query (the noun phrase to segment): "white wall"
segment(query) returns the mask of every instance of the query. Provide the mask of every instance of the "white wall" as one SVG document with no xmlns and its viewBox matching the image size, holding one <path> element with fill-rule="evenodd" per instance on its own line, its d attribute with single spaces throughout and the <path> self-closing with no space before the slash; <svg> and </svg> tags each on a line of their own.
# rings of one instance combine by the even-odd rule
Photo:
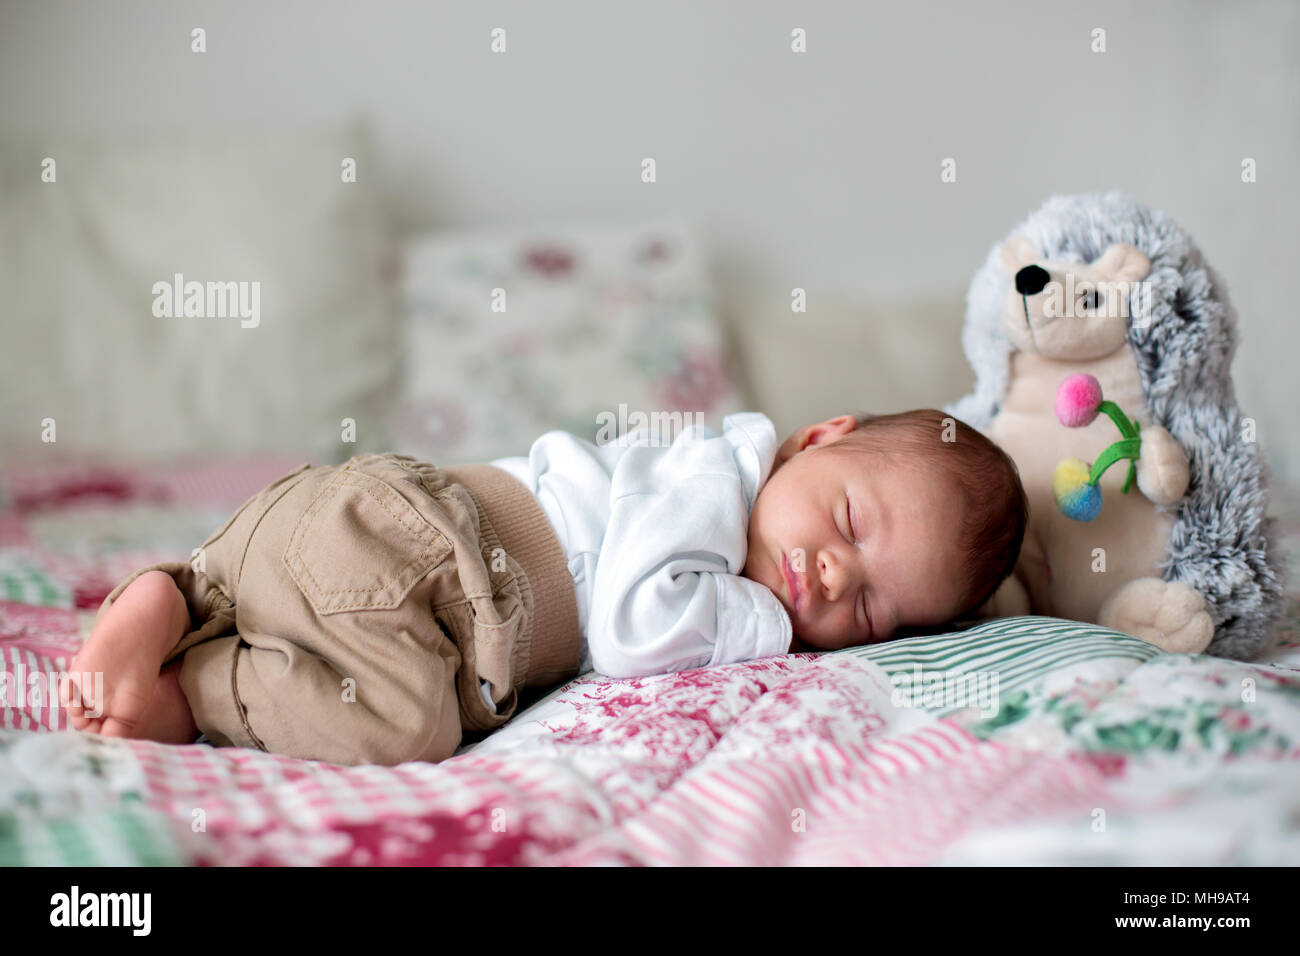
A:
<svg viewBox="0 0 1300 956">
<path fill-rule="evenodd" d="M 785 310 L 791 286 L 804 286 L 814 299 L 860 302 L 945 298 L 959 311 L 967 282 L 992 242 L 1051 193 L 1120 188 L 1171 213 L 1196 235 L 1208 259 L 1225 276 L 1241 318 L 1242 343 L 1234 369 L 1242 408 L 1260 422 L 1260 437 L 1276 470 L 1300 480 L 1300 418 L 1293 411 L 1297 326 L 1293 297 L 1300 198 L 1300 6 L 1292 2 L 1189 3 L 821 3 L 733 2 L 578 3 L 278 2 L 271 3 L 51 2 L 0 6 L 0 132 L 274 128 L 361 114 L 373 119 L 397 220 L 407 230 L 450 225 L 633 217 L 669 209 L 696 221 L 715 251 L 718 275 L 734 317 Z M 657 158 L 659 182 L 647 187 L 637 179 L 642 156 Z M 506 28 L 510 52 L 490 54 L 489 29 Z M 1240 182 L 1240 161 L 1249 155 L 1258 161 L 1259 182 Z M 958 183 L 939 183 L 941 158 L 957 158 Z M 809 53 L 790 54 L 789 32 L 807 29 Z M 208 53 L 189 52 L 190 29 L 207 29 Z M 1107 53 L 1088 49 L 1093 27 L 1107 30 Z"/>
</svg>

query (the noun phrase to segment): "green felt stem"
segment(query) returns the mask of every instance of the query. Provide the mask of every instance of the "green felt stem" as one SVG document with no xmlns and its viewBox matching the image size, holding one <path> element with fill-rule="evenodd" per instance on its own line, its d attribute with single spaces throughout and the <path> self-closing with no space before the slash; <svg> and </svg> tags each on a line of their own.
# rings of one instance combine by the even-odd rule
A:
<svg viewBox="0 0 1300 956">
<path fill-rule="evenodd" d="M 1114 402 L 1107 400 L 1102 400 L 1098 407 L 1099 411 L 1106 414 L 1114 423 L 1125 439 L 1138 438 L 1138 429 Z"/>
<path fill-rule="evenodd" d="M 1128 470 L 1125 481 L 1121 489 L 1121 494 L 1127 494 L 1131 487 L 1135 478 L 1136 472 L 1136 459 L 1130 461 Z M 1135 432 L 1140 432 L 1140 422 L 1134 420 L 1133 424 Z M 1140 437 L 1138 437 L 1139 445 L 1140 452 Z"/>
<path fill-rule="evenodd" d="M 1107 469 L 1117 462 L 1125 459 L 1134 460 L 1139 457 L 1141 444 L 1139 437 L 1132 437 L 1113 443 L 1100 456 L 1090 470 L 1089 485 L 1095 485 Z M 1123 490 L 1126 494 L 1131 481 L 1127 479 Z M 1130 465 L 1130 480 L 1135 466 Z"/>
</svg>

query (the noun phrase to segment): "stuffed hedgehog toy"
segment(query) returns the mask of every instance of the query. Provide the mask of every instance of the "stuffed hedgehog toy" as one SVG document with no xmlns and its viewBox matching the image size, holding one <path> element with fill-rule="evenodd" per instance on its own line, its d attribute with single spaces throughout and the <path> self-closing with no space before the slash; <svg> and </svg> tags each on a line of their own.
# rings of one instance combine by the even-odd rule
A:
<svg viewBox="0 0 1300 956">
<path fill-rule="evenodd" d="M 1016 461 L 1030 506 L 1030 520 L 1017 568 L 980 612 L 984 617 L 1035 613 L 1100 624 L 1172 650 L 1250 660 L 1271 645 L 1283 607 L 1282 569 L 1273 518 L 1266 518 L 1267 475 L 1250 420 L 1241 417 L 1229 371 L 1236 344 L 1235 315 L 1221 278 L 1207 265 L 1187 234 L 1164 213 L 1146 208 L 1122 193 L 1052 197 L 994 247 L 969 288 L 962 346 L 977 375 L 974 391 L 945 409 L 995 440 Z"/>
</svg>

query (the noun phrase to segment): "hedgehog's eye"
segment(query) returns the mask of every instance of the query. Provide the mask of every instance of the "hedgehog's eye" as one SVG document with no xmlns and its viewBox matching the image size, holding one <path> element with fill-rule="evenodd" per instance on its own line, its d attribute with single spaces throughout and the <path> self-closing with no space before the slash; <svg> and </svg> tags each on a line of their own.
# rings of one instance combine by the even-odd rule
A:
<svg viewBox="0 0 1300 956">
<path fill-rule="evenodd" d="M 1090 311 L 1094 311 L 1098 309 L 1103 301 L 1100 293 L 1095 290 L 1088 290 L 1083 296 L 1082 300 L 1085 310 Z"/>
</svg>

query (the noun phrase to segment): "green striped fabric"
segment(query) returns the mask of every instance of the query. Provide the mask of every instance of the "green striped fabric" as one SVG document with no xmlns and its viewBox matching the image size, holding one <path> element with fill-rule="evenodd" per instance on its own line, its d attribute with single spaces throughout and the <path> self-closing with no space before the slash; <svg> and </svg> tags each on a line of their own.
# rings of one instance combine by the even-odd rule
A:
<svg viewBox="0 0 1300 956">
<path fill-rule="evenodd" d="M 69 590 L 38 569 L 27 567 L 18 567 L 0 570 L 0 599 L 28 604 L 45 606 L 68 607 L 72 606 L 72 597 Z"/>
<path fill-rule="evenodd" d="M 1022 616 L 988 621 L 962 631 L 915 637 L 878 644 L 853 647 L 830 653 L 837 655 L 848 655 L 870 660 L 892 675 L 913 672 L 918 666 L 924 674 L 996 674 L 1000 694 L 1028 686 L 1052 672 L 1087 662 L 1106 660 L 1131 661 L 1134 668 L 1165 652 L 1160 648 L 1131 636 L 1095 625 L 1042 616 Z M 936 706 L 924 708 L 941 717 L 961 707 Z"/>
<path fill-rule="evenodd" d="M 0 813 L 0 867 L 26 866 L 185 866 L 189 861 L 180 846 L 166 817 L 133 801 L 125 801 L 91 813 L 40 819 L 6 811 Z"/>
<path fill-rule="evenodd" d="M 125 866 L 184 865 L 191 861 L 185 847 L 189 832 L 176 830 L 168 815 L 147 805 L 144 772 L 132 749 L 92 734 L 34 732 L 0 727 L 0 866 Z"/>
</svg>

